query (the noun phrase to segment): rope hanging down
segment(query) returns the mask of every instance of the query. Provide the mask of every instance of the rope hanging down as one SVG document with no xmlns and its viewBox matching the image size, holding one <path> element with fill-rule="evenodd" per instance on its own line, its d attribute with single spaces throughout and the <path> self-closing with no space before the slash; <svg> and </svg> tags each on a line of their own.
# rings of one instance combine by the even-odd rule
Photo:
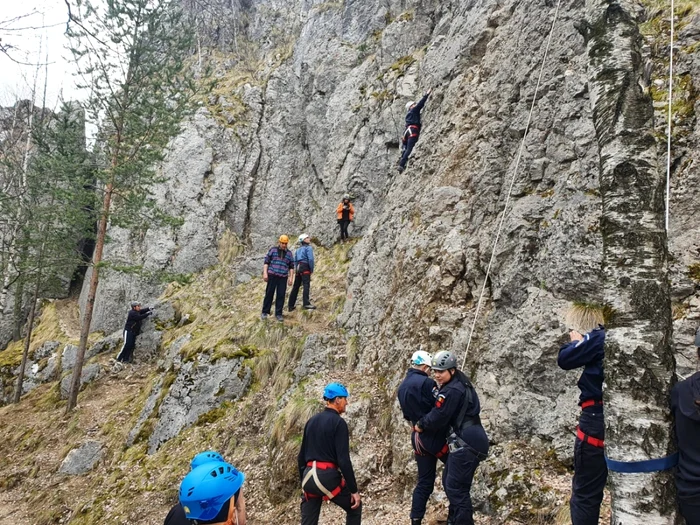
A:
<svg viewBox="0 0 700 525">
<path fill-rule="evenodd" d="M 512 191 L 524 149 L 525 142 L 530 126 L 543 74 L 544 68 L 549 51 L 554 31 L 558 16 L 561 0 L 558 0 L 541 65 L 537 82 L 523 137 L 521 143 L 506 198 L 504 207 L 500 218 L 496 236 L 493 245 L 482 288 L 477 305 L 473 322 L 471 327 L 462 365 L 462 369 L 464 369 L 469 351 L 476 324 L 480 310 L 491 269 L 495 256 L 496 250 L 503 227 Z"/>
<path fill-rule="evenodd" d="M 675 11 L 674 0 L 671 0 L 670 29 L 670 50 L 669 71 L 668 94 L 668 112 L 667 135 L 667 159 L 665 209 L 665 229 L 668 234 L 669 230 L 670 190 L 671 162 L 671 142 L 672 120 L 673 79 L 673 60 L 674 30 L 674 19 Z"/>
</svg>

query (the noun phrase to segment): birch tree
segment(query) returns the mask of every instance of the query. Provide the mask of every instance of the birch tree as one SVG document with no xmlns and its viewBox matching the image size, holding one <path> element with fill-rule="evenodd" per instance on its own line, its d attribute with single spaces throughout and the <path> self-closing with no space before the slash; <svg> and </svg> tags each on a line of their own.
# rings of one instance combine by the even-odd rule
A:
<svg viewBox="0 0 700 525">
<path fill-rule="evenodd" d="M 101 129 L 98 146 L 102 159 L 97 175 L 102 195 L 91 274 L 82 324 L 80 339 L 67 407 L 68 412 L 76 406 L 82 368 L 92 318 L 108 224 L 116 224 L 126 227 L 139 225 L 158 214 L 149 188 L 158 180 L 156 167 L 162 159 L 167 142 L 179 131 L 179 125 L 194 91 L 186 60 L 192 47 L 191 31 L 184 25 L 177 0 L 108 0 L 98 3 L 87 0 L 65 0 L 70 18 L 68 34 L 71 40 L 71 47 L 86 88 L 92 93 L 86 107 L 93 120 L 99 123 Z"/>
<path fill-rule="evenodd" d="M 587 39 L 589 89 L 600 158 L 600 184 L 603 208 L 601 222 L 603 240 L 606 299 L 614 309 L 615 319 L 606 337 L 604 398 L 606 426 L 606 456 L 617 461 L 638 461 L 666 457 L 672 450 L 672 425 L 669 412 L 668 396 L 674 371 L 674 362 L 670 347 L 672 328 L 667 262 L 667 241 L 664 226 L 664 178 L 658 166 L 656 141 L 654 137 L 652 101 L 645 91 L 640 36 L 638 29 L 639 5 L 627 0 L 586 0 L 587 22 L 581 31 Z M 645 474 L 609 473 L 609 480 L 612 496 L 612 523 L 619 525 L 653 525 L 674 523 L 674 503 L 671 475 L 668 471 Z"/>
</svg>

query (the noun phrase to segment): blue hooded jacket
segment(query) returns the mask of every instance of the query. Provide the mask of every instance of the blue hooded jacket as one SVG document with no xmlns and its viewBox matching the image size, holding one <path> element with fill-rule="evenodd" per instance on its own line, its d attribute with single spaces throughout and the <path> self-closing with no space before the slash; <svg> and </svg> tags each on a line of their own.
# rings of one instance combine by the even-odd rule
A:
<svg viewBox="0 0 700 525">
<path fill-rule="evenodd" d="M 603 397 L 602 387 L 604 376 L 604 351 L 605 331 L 603 326 L 599 324 L 599 327 L 584 335 L 582 340 L 570 342 L 559 349 L 558 364 L 563 370 L 571 370 L 583 367 L 584 369 L 578 382 L 578 386 L 581 392 L 579 400 L 579 405 L 588 400 L 602 401 Z"/>
<path fill-rule="evenodd" d="M 297 268 L 297 272 L 304 271 L 299 269 L 300 262 L 308 266 L 309 271 L 313 273 L 314 269 L 314 257 L 312 247 L 308 244 L 302 243 L 302 246 L 296 250 L 295 257 L 295 261 Z"/>
</svg>

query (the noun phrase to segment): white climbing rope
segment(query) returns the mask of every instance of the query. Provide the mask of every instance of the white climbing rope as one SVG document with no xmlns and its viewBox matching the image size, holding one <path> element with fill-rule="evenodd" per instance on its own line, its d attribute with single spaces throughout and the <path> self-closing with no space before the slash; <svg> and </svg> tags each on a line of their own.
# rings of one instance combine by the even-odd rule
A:
<svg viewBox="0 0 700 525">
<path fill-rule="evenodd" d="M 530 126 L 538 93 L 543 75 L 545 65 L 558 16 L 561 0 L 558 0 L 541 65 L 537 82 L 523 137 L 520 146 L 506 198 L 504 207 L 500 219 L 490 258 L 475 313 L 473 323 L 472 323 L 462 365 L 462 370 L 465 367 L 476 324 L 483 300 L 484 294 L 489 277 L 492 265 L 495 258 L 496 250 L 504 224 L 512 191 L 524 149 L 525 142 Z"/>
<path fill-rule="evenodd" d="M 668 112 L 667 135 L 667 159 L 665 207 L 665 229 L 668 235 L 669 228 L 670 202 L 670 188 L 671 166 L 671 150 L 672 114 L 673 86 L 673 56 L 674 34 L 674 21 L 675 11 L 674 0 L 671 0 L 670 29 L 670 51 L 669 70 L 668 93 Z"/>
</svg>

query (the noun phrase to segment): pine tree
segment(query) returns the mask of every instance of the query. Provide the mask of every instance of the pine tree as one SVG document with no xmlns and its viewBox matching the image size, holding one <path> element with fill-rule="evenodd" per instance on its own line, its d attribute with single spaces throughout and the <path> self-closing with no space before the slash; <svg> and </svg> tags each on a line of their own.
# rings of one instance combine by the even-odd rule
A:
<svg viewBox="0 0 700 525">
<path fill-rule="evenodd" d="M 77 355 L 67 407 L 68 412 L 76 406 L 82 368 L 93 311 L 108 224 L 130 227 L 163 217 L 158 211 L 149 189 L 158 179 L 156 167 L 162 159 L 169 140 L 176 135 L 194 90 L 187 62 L 192 46 L 191 32 L 184 23 L 176 0 L 107 0 L 99 5 L 87 0 L 65 0 L 69 8 L 71 49 L 80 69 L 85 88 L 92 93 L 86 107 L 93 120 L 100 123 L 101 132 L 97 141 L 101 159 L 97 172 L 97 177 L 102 196 L 90 280 Z"/>
</svg>

